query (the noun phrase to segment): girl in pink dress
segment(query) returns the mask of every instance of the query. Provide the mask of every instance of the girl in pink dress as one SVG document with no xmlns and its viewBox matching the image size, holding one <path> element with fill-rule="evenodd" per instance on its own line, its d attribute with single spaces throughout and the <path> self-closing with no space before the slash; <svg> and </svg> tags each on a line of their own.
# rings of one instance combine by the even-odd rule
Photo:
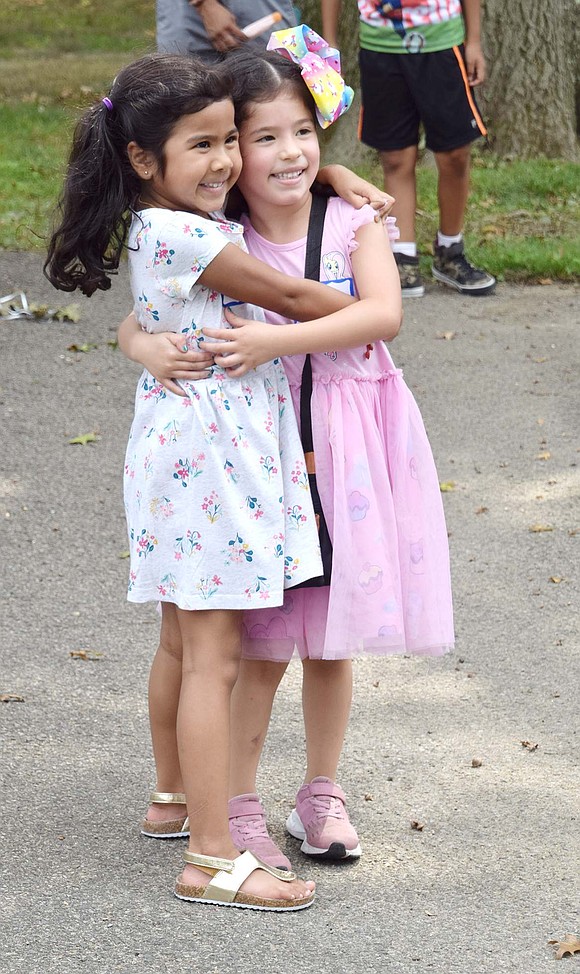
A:
<svg viewBox="0 0 580 974">
<path fill-rule="evenodd" d="M 255 778 L 276 689 L 296 649 L 303 661 L 303 699 L 308 767 L 286 827 L 307 854 L 334 860 L 360 856 L 360 843 L 346 811 L 344 793 L 335 780 L 352 700 L 352 657 L 359 654 L 421 653 L 440 656 L 454 644 L 447 536 L 436 468 L 418 407 L 388 351 L 377 323 L 367 319 L 350 328 L 335 314 L 313 323 L 296 323 L 266 312 L 268 324 L 247 322 L 228 311 L 234 331 L 204 328 L 206 336 L 221 343 L 211 348 L 216 360 L 233 378 L 281 354 L 298 413 L 304 353 L 310 352 L 313 372 L 312 419 L 317 483 L 333 546 L 331 586 L 288 590 L 283 606 L 245 613 L 243 660 L 233 697 L 230 828 L 237 846 L 252 849 L 277 866 L 290 864 L 268 836 L 264 809 L 255 791 Z M 271 54 L 260 58 L 239 54 L 235 62 L 240 91 L 236 101 L 243 169 L 238 184 L 245 202 L 245 236 L 251 253 L 287 274 L 303 277 L 312 185 L 318 169 L 319 147 L 312 121 L 314 103 L 297 67 Z M 374 211 L 367 205 L 358 210 L 340 198 L 329 199 L 322 242 L 320 281 L 361 298 L 379 298 L 389 306 L 401 301 L 398 275 L 384 228 L 374 221 Z M 156 362 L 155 375 L 162 380 L 172 375 L 171 362 Z"/>
</svg>

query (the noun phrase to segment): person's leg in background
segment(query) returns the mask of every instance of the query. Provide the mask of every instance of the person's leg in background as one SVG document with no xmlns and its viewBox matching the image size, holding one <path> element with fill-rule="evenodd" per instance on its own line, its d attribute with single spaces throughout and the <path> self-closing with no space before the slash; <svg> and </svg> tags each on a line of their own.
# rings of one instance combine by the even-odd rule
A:
<svg viewBox="0 0 580 974">
<path fill-rule="evenodd" d="M 416 198 L 416 168 L 418 156 L 419 114 L 405 77 L 404 65 L 409 56 L 360 49 L 359 56 L 362 106 L 359 135 L 362 142 L 378 151 L 383 171 L 385 190 L 396 199 L 390 214 L 396 218 L 400 236 L 392 245 L 399 272 L 403 297 L 421 297 L 424 293 L 424 285 L 420 277 L 415 228 Z"/>
<path fill-rule="evenodd" d="M 421 63 L 416 63 L 417 70 L 412 82 L 425 128 L 427 147 L 433 151 L 438 171 L 439 226 L 434 244 L 433 277 L 463 294 L 477 296 L 491 294 L 495 288 L 495 279 L 484 270 L 476 267 L 465 257 L 463 231 L 470 188 L 471 145 L 474 140 L 487 134 L 470 86 L 463 59 L 463 48 L 456 47 L 451 49 L 426 55 Z M 412 60 L 407 67 L 413 71 L 414 64 Z"/>
</svg>

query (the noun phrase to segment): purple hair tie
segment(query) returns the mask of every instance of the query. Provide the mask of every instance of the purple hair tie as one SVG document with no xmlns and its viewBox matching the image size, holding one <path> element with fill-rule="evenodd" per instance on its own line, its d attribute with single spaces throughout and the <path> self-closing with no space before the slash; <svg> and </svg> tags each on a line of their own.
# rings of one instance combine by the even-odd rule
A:
<svg viewBox="0 0 580 974">
<path fill-rule="evenodd" d="M 102 100 L 103 103 L 109 112 L 113 111 L 113 104 L 109 97 L 105 96 Z"/>
</svg>

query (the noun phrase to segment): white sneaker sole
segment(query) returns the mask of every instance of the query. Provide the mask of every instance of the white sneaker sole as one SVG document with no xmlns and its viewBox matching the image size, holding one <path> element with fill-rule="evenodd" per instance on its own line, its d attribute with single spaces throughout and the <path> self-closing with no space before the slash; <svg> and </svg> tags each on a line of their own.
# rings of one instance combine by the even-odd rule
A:
<svg viewBox="0 0 580 974">
<path fill-rule="evenodd" d="M 297 839 L 302 841 L 301 847 L 301 851 L 305 854 L 310 856 L 335 860 L 341 860 L 360 857 L 362 853 L 360 843 L 351 849 L 347 848 L 344 843 L 336 842 L 331 843 L 327 848 L 321 848 L 310 845 L 307 840 L 306 832 L 296 809 L 293 809 L 286 822 L 286 829 L 290 835 Z"/>
</svg>

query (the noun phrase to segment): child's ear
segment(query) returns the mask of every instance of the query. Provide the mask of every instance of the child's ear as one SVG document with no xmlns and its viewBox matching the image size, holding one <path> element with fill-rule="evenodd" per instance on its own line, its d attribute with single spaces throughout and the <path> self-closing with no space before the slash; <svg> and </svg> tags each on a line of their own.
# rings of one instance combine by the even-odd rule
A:
<svg viewBox="0 0 580 974">
<path fill-rule="evenodd" d="M 156 161 L 150 152 L 141 148 L 136 142 L 132 141 L 127 146 L 127 154 L 131 165 L 140 179 L 146 180 L 151 178 L 157 168 Z"/>
</svg>

